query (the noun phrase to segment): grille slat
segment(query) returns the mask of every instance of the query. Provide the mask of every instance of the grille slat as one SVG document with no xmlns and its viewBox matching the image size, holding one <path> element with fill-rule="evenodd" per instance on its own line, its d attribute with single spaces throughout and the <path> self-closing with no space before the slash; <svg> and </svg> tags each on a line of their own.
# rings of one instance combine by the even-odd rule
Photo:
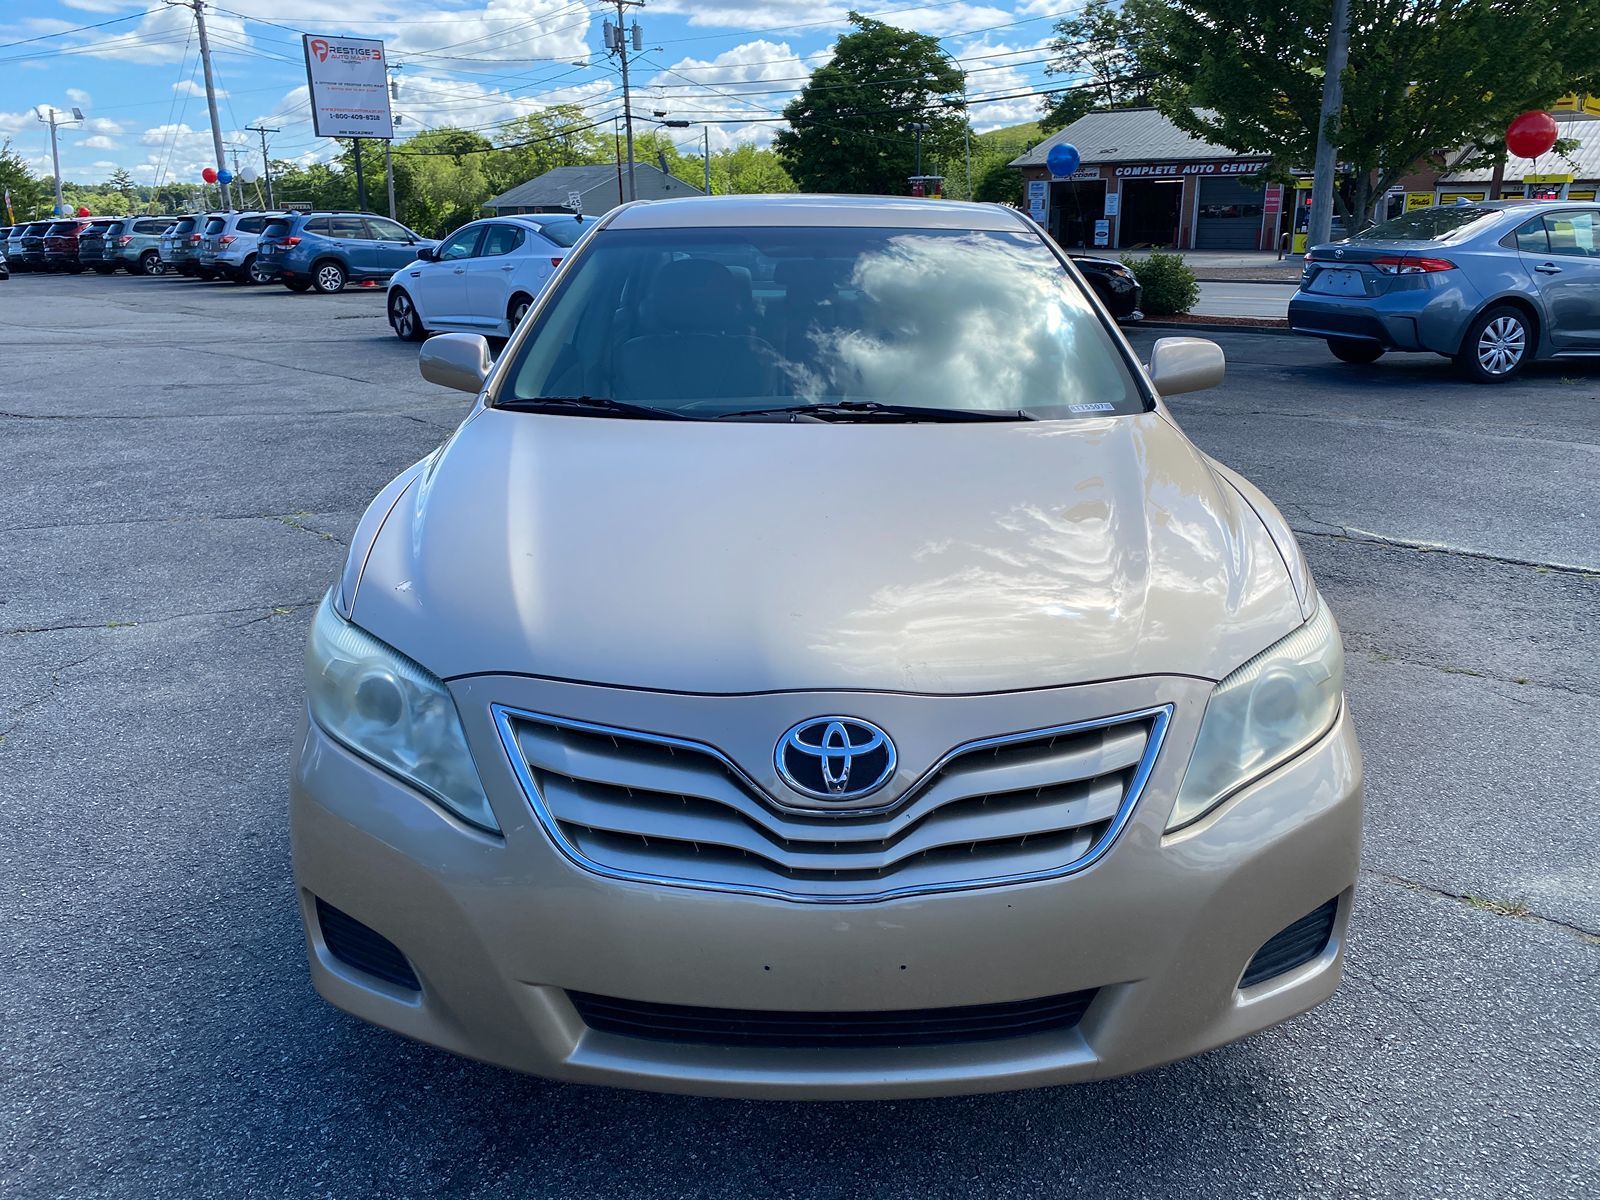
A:
<svg viewBox="0 0 1600 1200">
<path fill-rule="evenodd" d="M 642 1039 L 717 1046 L 803 1049 L 932 1046 L 1004 1039 L 1075 1028 L 1095 996 L 1094 989 L 1061 995 L 1006 1003 L 940 1009 L 830 1012 L 718 1009 L 627 1000 L 574 991 L 566 993 L 587 1026 L 598 1031 Z"/>
<path fill-rule="evenodd" d="M 1169 710 L 1160 710 L 969 743 L 956 748 L 897 800 L 871 811 L 799 811 L 784 807 L 715 749 L 689 740 L 567 722 L 561 718 L 497 709 L 501 731 L 541 821 L 559 843 L 592 868 L 672 884 L 764 891 L 806 900 L 866 900 L 904 889 L 932 890 L 1055 873 L 1081 865 L 1105 846 L 1128 813 L 1137 781 L 1149 772 Z"/>
<path fill-rule="evenodd" d="M 595 832 L 724 847 L 763 858 L 791 871 L 835 871 L 847 854 L 853 871 L 883 871 L 915 855 L 955 845 L 969 845 L 1050 835 L 1109 820 L 1121 802 L 1124 788 L 1120 776 L 1072 786 L 1070 795 L 1055 793 L 1036 801 L 1031 797 L 994 797 L 989 811 L 942 809 L 915 825 L 884 828 L 883 822 L 848 831 L 858 842 L 844 836 L 844 829 L 806 828 L 799 837 L 776 838 L 764 828 L 756 828 L 734 811 L 694 796 L 674 796 L 598 787 L 540 771 L 535 775 L 546 801 L 564 823 Z"/>
</svg>

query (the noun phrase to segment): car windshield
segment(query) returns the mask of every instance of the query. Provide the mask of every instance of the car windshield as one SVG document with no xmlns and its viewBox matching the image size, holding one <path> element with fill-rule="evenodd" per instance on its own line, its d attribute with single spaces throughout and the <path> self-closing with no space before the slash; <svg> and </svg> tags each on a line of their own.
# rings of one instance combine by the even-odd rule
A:
<svg viewBox="0 0 1600 1200">
<path fill-rule="evenodd" d="M 1415 241 L 1448 240 L 1452 237 L 1464 235 L 1480 222 L 1499 216 L 1503 210 L 1467 204 L 1422 209 L 1406 213 L 1371 227 L 1358 235 L 1358 240 L 1398 240 Z"/>
<path fill-rule="evenodd" d="M 570 247 L 575 244 L 587 227 L 574 219 L 563 219 L 539 224 L 539 231 L 547 239 L 562 247 Z"/>
<path fill-rule="evenodd" d="M 523 342 L 496 403 L 530 402 L 547 397 L 601 399 L 697 417 L 819 406 L 896 406 L 1059 419 L 1144 412 L 1147 401 L 1088 298 L 1038 236 L 1021 232 L 787 227 L 781 228 L 602 230 L 540 312 L 537 325 Z"/>
</svg>

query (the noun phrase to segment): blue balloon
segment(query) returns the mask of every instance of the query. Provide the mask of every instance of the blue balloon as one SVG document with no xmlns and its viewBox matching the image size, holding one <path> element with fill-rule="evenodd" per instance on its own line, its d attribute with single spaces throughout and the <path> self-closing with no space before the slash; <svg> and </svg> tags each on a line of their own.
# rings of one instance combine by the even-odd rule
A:
<svg viewBox="0 0 1600 1200">
<path fill-rule="evenodd" d="M 1052 175 L 1058 177 L 1069 176 L 1076 172 L 1082 160 L 1076 147 L 1067 143 L 1062 143 L 1051 148 L 1047 155 L 1047 165 Z"/>
<path fill-rule="evenodd" d="M 233 181 L 234 177 L 233 173 L 227 169 L 222 169 L 217 172 L 218 181 L 224 185 L 229 184 Z"/>
</svg>

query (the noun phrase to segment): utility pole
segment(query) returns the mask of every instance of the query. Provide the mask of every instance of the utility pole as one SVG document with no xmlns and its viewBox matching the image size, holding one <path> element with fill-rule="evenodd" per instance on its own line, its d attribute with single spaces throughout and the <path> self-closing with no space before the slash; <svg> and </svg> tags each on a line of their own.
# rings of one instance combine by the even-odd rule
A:
<svg viewBox="0 0 1600 1200">
<path fill-rule="evenodd" d="M 259 127 L 245 127 L 250 131 L 257 132 L 260 136 L 263 161 L 263 175 L 266 187 L 267 208 L 271 210 L 275 208 L 272 179 L 266 138 L 268 134 L 279 132 L 279 128 Z"/>
<path fill-rule="evenodd" d="M 618 14 L 615 26 L 608 19 L 603 26 L 606 48 L 619 57 L 623 93 L 627 154 L 628 200 L 637 200 L 633 123 L 629 71 L 629 46 L 631 41 L 633 51 L 640 52 L 643 47 L 643 34 L 636 21 L 629 27 L 625 27 L 625 8 L 643 8 L 643 0 L 613 0 Z"/>
<path fill-rule="evenodd" d="M 392 150 L 393 132 L 391 127 L 391 137 L 384 140 L 384 153 L 386 188 L 389 218 L 393 220 L 397 217 L 395 193 Z M 398 80 L 393 77 L 393 73 L 401 67 L 390 62 L 385 69 L 389 75 L 389 90 L 391 102 L 398 97 Z"/>
<path fill-rule="evenodd" d="M 916 175 L 919 179 L 923 176 L 922 155 L 922 148 L 923 134 L 930 128 L 927 122 L 911 122 L 905 128 L 916 133 Z"/>
<path fill-rule="evenodd" d="M 367 211 L 367 197 L 362 158 L 362 138 L 355 136 L 352 140 L 357 188 L 357 210 L 363 212 Z"/>
<path fill-rule="evenodd" d="M 1342 108 L 1342 75 L 1348 61 L 1349 0 L 1334 0 L 1314 168 L 1312 199 L 1306 242 L 1307 248 L 1328 241 L 1331 235 L 1334 183 L 1338 148 L 1329 137 L 1328 127 L 1336 121 Z"/>
<path fill-rule="evenodd" d="M 703 154 L 704 176 L 704 191 L 707 196 L 712 195 L 709 149 L 709 126 L 705 125 L 703 129 Z"/>
<path fill-rule="evenodd" d="M 204 14 L 204 0 L 166 0 L 169 4 L 191 8 L 195 15 L 198 41 L 202 64 L 216 165 L 219 171 L 226 168 L 226 164 L 216 97 L 216 90 L 210 48 Z M 231 211 L 232 205 L 229 184 L 219 183 L 222 209 Z"/>
<path fill-rule="evenodd" d="M 59 120 L 57 110 L 52 106 L 47 108 L 47 115 L 42 116 L 35 112 L 37 119 L 49 125 L 50 130 L 54 180 L 55 215 L 65 215 L 59 155 L 57 130 L 60 126 L 80 123 L 84 119 L 81 109 L 76 107 L 72 108 L 73 118 L 67 121 Z"/>
</svg>

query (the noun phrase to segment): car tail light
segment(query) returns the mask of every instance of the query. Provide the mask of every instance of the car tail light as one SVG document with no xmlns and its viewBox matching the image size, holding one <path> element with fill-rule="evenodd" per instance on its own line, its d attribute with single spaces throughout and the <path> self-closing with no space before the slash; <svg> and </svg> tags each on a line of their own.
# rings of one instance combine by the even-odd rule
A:
<svg viewBox="0 0 1600 1200">
<path fill-rule="evenodd" d="M 552 256 L 549 261 L 553 268 L 559 267 L 563 260 L 562 257 Z"/>
<path fill-rule="evenodd" d="M 220 245 L 227 246 L 236 240 L 235 235 L 223 235 L 220 240 Z"/>
<path fill-rule="evenodd" d="M 1454 263 L 1446 259 L 1408 255 L 1402 256 L 1379 257 L 1370 261 L 1370 265 L 1383 274 L 1392 275 L 1425 274 L 1451 270 L 1455 267 Z"/>
<path fill-rule="evenodd" d="M 130 244 L 133 239 L 131 235 L 125 235 L 118 238 L 116 243 L 120 246 L 126 246 Z"/>
<path fill-rule="evenodd" d="M 278 244 L 286 248 L 297 246 L 301 240 L 298 236 L 292 236 L 279 239 Z"/>
<path fill-rule="evenodd" d="M 189 240 L 193 243 L 199 243 L 202 239 L 202 235 L 198 233 L 194 233 L 190 235 Z"/>
</svg>

